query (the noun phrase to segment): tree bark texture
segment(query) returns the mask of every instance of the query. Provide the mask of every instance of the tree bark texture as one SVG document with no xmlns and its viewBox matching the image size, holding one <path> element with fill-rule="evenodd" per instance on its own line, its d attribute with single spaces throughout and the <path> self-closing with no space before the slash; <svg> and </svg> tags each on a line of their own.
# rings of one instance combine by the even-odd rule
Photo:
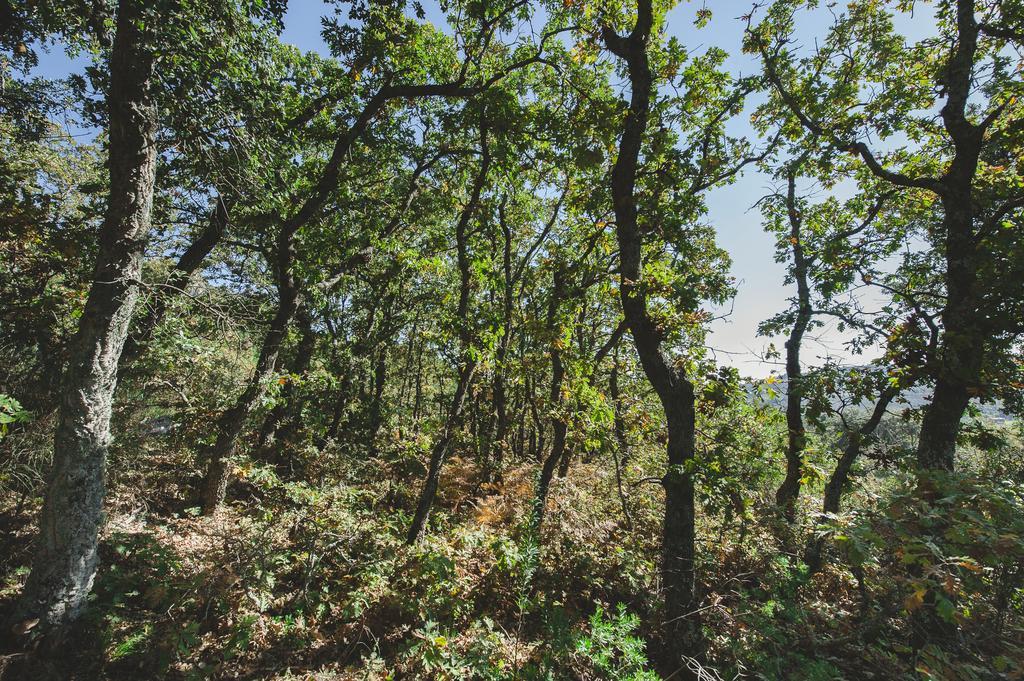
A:
<svg viewBox="0 0 1024 681">
<path fill-rule="evenodd" d="M 40 531 L 30 574 L 15 614 L 16 621 L 38 619 L 40 630 L 56 628 L 75 619 L 84 607 L 95 577 L 105 489 L 104 476 L 110 437 L 110 420 L 120 358 L 139 294 L 139 282 L 144 244 L 150 225 L 156 166 L 157 107 L 153 93 L 154 61 L 151 35 L 139 28 L 144 2 L 122 0 L 118 8 L 115 37 L 110 58 L 110 87 L 108 96 L 110 197 L 99 235 L 99 247 L 93 282 L 73 343 L 70 362 L 65 375 L 54 442 L 54 457 L 40 520 Z"/>
</svg>

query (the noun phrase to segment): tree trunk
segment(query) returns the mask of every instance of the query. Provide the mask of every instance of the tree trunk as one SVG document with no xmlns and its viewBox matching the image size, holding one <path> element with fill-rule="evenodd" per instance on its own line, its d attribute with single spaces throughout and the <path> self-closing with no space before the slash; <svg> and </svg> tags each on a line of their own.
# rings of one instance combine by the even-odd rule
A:
<svg viewBox="0 0 1024 681">
<path fill-rule="evenodd" d="M 946 241 L 946 276 L 947 301 L 942 313 L 943 329 L 939 351 L 938 371 L 932 400 L 924 410 L 917 452 L 918 465 L 923 470 L 954 470 L 956 442 L 962 418 L 970 401 L 971 391 L 979 386 L 985 343 L 984 332 L 978 320 L 979 296 L 976 290 L 978 264 L 975 244 L 970 186 L 962 191 L 951 191 L 948 199 L 944 200 Z"/>
<path fill-rule="evenodd" d="M 899 392 L 896 388 L 886 387 L 879 396 L 868 420 L 858 430 L 844 434 L 843 451 L 826 485 L 823 500 L 823 515 L 834 515 L 840 513 L 842 495 L 848 481 L 853 465 L 860 456 L 864 442 L 871 437 L 883 418 L 889 405 Z M 812 573 L 820 570 L 823 560 L 824 537 L 814 537 L 809 541 L 805 554 L 805 562 Z"/>
<path fill-rule="evenodd" d="M 653 8 L 650 0 L 639 0 L 637 22 L 630 35 L 623 37 L 606 25 L 603 30 L 604 41 L 611 51 L 625 61 L 631 86 L 629 109 L 624 121 L 616 160 L 612 170 L 611 187 L 620 255 L 620 297 L 624 315 L 646 376 L 658 395 L 666 417 L 668 470 L 662 481 L 665 493 L 665 511 L 662 538 L 662 560 L 661 571 L 665 594 L 663 642 L 671 665 L 682 664 L 684 656 L 701 657 L 703 648 L 699 617 L 696 613 L 695 546 L 695 502 L 693 477 L 687 467 L 695 454 L 695 399 L 693 385 L 661 352 L 661 335 L 648 313 L 642 273 L 642 237 L 637 220 L 638 209 L 635 188 L 639 158 L 650 112 L 653 78 L 646 49 L 653 25 Z"/>
<path fill-rule="evenodd" d="M 420 310 L 421 309 L 417 308 L 413 321 L 411 330 L 407 338 L 405 353 L 405 364 L 402 374 L 402 378 L 397 403 L 401 411 L 404 412 L 408 410 L 408 398 L 411 386 L 414 380 L 415 351 L 419 332 Z"/>
<path fill-rule="evenodd" d="M 558 321 L 560 308 L 565 289 L 564 274 L 557 264 L 553 273 L 553 283 L 548 305 L 546 325 L 550 343 L 551 377 L 548 408 L 551 412 L 551 424 L 553 436 L 551 450 L 544 459 L 539 475 L 535 501 L 534 529 L 539 530 L 544 518 L 548 493 L 556 467 L 563 458 L 568 427 L 562 409 L 562 395 L 565 371 L 560 349 L 561 337 L 561 326 Z"/>
<path fill-rule="evenodd" d="M 939 351 L 938 373 L 932 401 L 924 411 L 917 452 L 919 467 L 924 470 L 953 470 L 956 442 L 961 420 L 969 402 L 971 390 L 978 387 L 986 339 L 979 315 L 980 296 L 977 287 L 979 261 L 978 242 L 975 236 L 975 200 L 973 185 L 986 132 L 985 125 L 972 123 L 967 114 L 972 91 L 973 71 L 978 45 L 979 27 L 974 15 L 975 5 L 969 0 L 958 0 L 956 14 L 958 40 L 941 76 L 948 95 L 940 113 L 944 126 L 953 144 L 954 156 L 942 179 L 940 195 L 944 216 L 946 304 L 942 312 L 943 331 Z"/>
<path fill-rule="evenodd" d="M 665 590 L 666 618 L 669 628 L 673 653 L 697 657 L 701 654 L 699 622 L 696 618 L 695 531 L 695 491 L 693 477 L 687 468 L 695 453 L 695 418 L 693 389 L 689 382 L 679 381 L 666 401 L 663 397 L 668 433 L 667 451 L 669 467 L 663 479 L 665 494 L 665 512 L 662 541 L 662 577 Z"/>
<path fill-rule="evenodd" d="M 266 420 L 260 436 L 263 441 L 259 447 L 264 450 L 270 447 L 274 447 L 274 453 L 264 451 L 264 460 L 273 463 L 280 474 L 291 474 L 296 468 L 286 456 L 289 452 L 294 453 L 293 447 L 302 427 L 302 405 L 291 377 L 283 387 L 280 401 Z M 300 305 L 296 317 L 301 336 L 295 350 L 295 357 L 289 373 L 300 380 L 308 374 L 316 348 L 317 337 L 312 325 L 313 321 L 306 305 Z"/>
<path fill-rule="evenodd" d="M 245 390 L 230 409 L 226 410 L 217 421 L 216 428 L 217 437 L 208 455 L 208 465 L 202 484 L 200 501 L 205 515 L 214 514 L 224 500 L 230 475 L 231 459 L 235 453 L 238 438 L 248 418 L 264 394 L 268 384 L 276 372 L 275 364 L 293 316 L 301 303 L 297 284 L 291 270 L 294 245 L 289 236 L 279 240 L 279 249 L 283 249 L 284 255 L 279 254 L 278 307 L 269 329 L 264 338 L 255 370 Z"/>
<path fill-rule="evenodd" d="M 618 373 L 619 367 L 617 348 L 613 357 L 613 365 L 609 378 L 609 395 L 613 403 L 614 412 L 613 427 L 617 444 L 613 448 L 613 458 L 615 467 L 617 491 L 627 529 L 632 529 L 632 519 L 627 498 L 624 490 L 623 477 L 623 469 L 629 459 L 629 446 L 623 414 L 622 404 L 618 380 Z"/>
<path fill-rule="evenodd" d="M 421 417 L 423 400 L 423 360 L 424 344 L 422 341 L 418 343 L 417 352 L 415 384 L 413 414 L 413 423 L 414 433 L 418 434 Z"/>
<path fill-rule="evenodd" d="M 563 447 L 563 453 L 559 459 L 557 475 L 561 480 L 567 476 L 572 458 L 572 452 L 571 448 L 567 449 Z"/>
<path fill-rule="evenodd" d="M 530 391 L 530 377 L 529 372 L 524 372 L 523 380 L 521 389 L 516 390 L 512 409 L 513 419 L 518 423 L 514 453 L 517 459 L 521 460 L 525 458 L 528 442 L 526 422 L 527 422 L 527 407 Z M 525 357 L 526 332 L 519 334 L 518 351 L 518 364 L 523 365 Z"/>
<path fill-rule="evenodd" d="M 799 495 L 803 473 L 803 454 L 806 447 L 806 432 L 802 417 L 803 401 L 803 377 L 800 356 L 802 340 L 812 317 L 808 279 L 808 262 L 803 249 L 800 215 L 796 205 L 796 178 L 795 169 L 791 169 L 788 179 L 787 208 L 790 226 L 790 240 L 793 257 L 793 274 L 797 287 L 797 307 L 795 319 L 786 343 L 787 397 L 786 416 L 788 437 L 786 455 L 786 474 L 783 482 L 776 493 L 776 502 L 789 522 L 794 522 L 796 517 L 796 505 Z"/>
<path fill-rule="evenodd" d="M 509 447 L 508 439 L 509 425 L 505 373 L 504 364 L 496 366 L 493 384 L 493 416 L 495 424 L 492 437 L 489 444 L 489 464 L 490 472 L 489 477 L 492 482 L 499 483 L 503 478 L 506 451 Z M 503 356 L 499 361 L 503 364 L 505 360 Z"/>
<path fill-rule="evenodd" d="M 537 405 L 536 382 L 533 378 L 527 377 L 527 396 L 532 425 L 530 432 L 529 445 L 531 459 L 538 462 L 542 462 L 542 455 L 545 448 L 545 438 L 544 425 Z"/>
<path fill-rule="evenodd" d="M 460 276 L 460 288 L 455 318 L 458 329 L 461 367 L 446 424 L 432 450 L 426 479 L 422 488 L 414 517 L 406 539 L 407 543 L 411 545 L 419 541 L 425 532 L 428 518 L 437 492 L 442 466 L 448 454 L 453 436 L 462 425 L 465 400 L 477 366 L 472 350 L 473 334 L 472 325 L 468 316 L 473 283 L 469 254 L 468 231 L 469 224 L 479 205 L 490 167 L 491 159 L 488 146 L 486 121 L 482 117 L 480 129 L 481 164 L 468 200 L 461 213 L 456 226 L 457 263 Z"/>
<path fill-rule="evenodd" d="M 368 446 L 372 449 L 375 445 L 376 440 L 384 421 L 384 394 L 387 377 L 387 359 L 388 355 L 387 342 L 378 351 L 373 373 L 373 392 L 371 399 L 367 438 Z"/>
<path fill-rule="evenodd" d="M 507 441 L 509 428 L 508 405 L 506 383 L 507 369 L 506 365 L 513 321 L 513 289 L 512 254 L 513 238 L 511 229 L 504 217 L 504 203 L 500 209 L 503 240 L 502 268 L 504 285 L 502 302 L 503 318 L 503 330 L 496 349 L 495 368 L 493 383 L 493 416 L 495 424 L 493 438 L 489 443 L 489 478 L 494 482 L 500 482 L 503 476 L 504 456 L 508 445 Z"/>
<path fill-rule="evenodd" d="M 54 458 L 40 520 L 40 531 L 30 574 L 16 612 L 15 621 L 39 619 L 39 630 L 57 628 L 78 617 L 92 588 L 98 557 L 98 536 L 102 522 L 105 465 L 110 439 L 110 418 L 119 362 L 138 296 L 143 246 L 149 230 L 157 159 L 156 138 L 157 110 L 152 91 L 154 61 L 150 35 L 140 28 L 143 4 L 134 0 L 122 0 L 118 9 L 116 33 L 110 59 L 110 88 L 108 97 L 110 194 L 106 214 L 99 235 L 99 247 L 93 283 L 73 344 L 70 362 L 65 376 L 54 445 Z"/>
<path fill-rule="evenodd" d="M 416 543 L 423 537 L 439 484 L 441 471 L 450 449 L 455 434 L 461 426 L 466 397 L 476 368 L 476 362 L 468 359 L 460 371 L 456 389 L 451 402 L 451 410 L 446 421 L 445 427 L 432 448 L 426 480 L 422 489 L 415 514 L 406 538 L 407 544 L 411 545 Z"/>
</svg>

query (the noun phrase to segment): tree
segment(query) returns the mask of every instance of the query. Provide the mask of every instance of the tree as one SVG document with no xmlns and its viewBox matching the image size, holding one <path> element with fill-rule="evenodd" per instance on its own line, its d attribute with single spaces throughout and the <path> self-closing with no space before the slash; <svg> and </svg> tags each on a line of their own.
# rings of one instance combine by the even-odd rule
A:
<svg viewBox="0 0 1024 681">
<path fill-rule="evenodd" d="M 765 20 L 748 31 L 747 46 L 761 56 L 774 93 L 775 111 L 785 112 L 787 135 L 798 136 L 804 130 L 804 145 L 854 155 L 876 180 L 932 206 L 935 218 L 920 234 L 943 259 L 941 288 L 917 296 L 940 298 L 940 335 L 934 363 L 926 367 L 935 392 L 923 415 L 916 457 L 922 470 L 953 470 L 960 423 L 971 398 L 993 395 L 990 372 L 1020 333 L 1019 326 L 991 296 L 1000 282 L 1017 271 L 1006 256 L 1020 251 L 1020 243 L 1002 227 L 1024 203 L 1015 178 L 1019 176 L 1018 161 L 1005 153 L 1017 140 L 1019 109 L 1015 104 L 1019 86 L 1002 51 L 1019 43 L 1018 9 L 1000 2 L 978 9 L 971 0 L 939 4 L 936 15 L 943 42 L 928 40 L 908 44 L 896 33 L 886 4 L 860 7 L 837 17 L 819 51 L 803 58 L 787 43 L 799 2 L 776 2 Z M 890 138 L 904 132 L 910 142 L 880 154 L 864 141 L 870 137 Z M 928 110 L 942 102 L 938 121 Z M 857 48 L 850 58 L 848 45 Z"/>
<path fill-rule="evenodd" d="M 631 86 L 631 97 L 612 174 L 611 186 L 620 256 L 620 295 L 624 315 L 645 373 L 657 393 L 665 412 L 668 434 L 668 471 L 662 481 L 665 492 L 665 510 L 662 540 L 662 571 L 665 587 L 666 621 L 672 622 L 671 631 L 680 638 L 674 645 L 677 654 L 700 655 L 699 626 L 695 618 L 687 620 L 697 601 L 695 570 L 695 526 L 694 479 L 686 464 L 695 457 L 695 393 L 692 381 L 662 353 L 662 335 L 648 310 L 642 270 L 642 236 L 638 223 L 638 207 L 635 192 L 638 162 L 650 115 L 654 78 L 649 64 L 648 43 L 655 29 L 653 9 L 650 0 L 639 0 L 635 25 L 627 36 L 621 36 L 611 27 L 603 28 L 603 38 L 609 50 L 625 61 Z"/>
<path fill-rule="evenodd" d="M 676 664 L 702 653 L 697 605 L 695 526 L 695 384 L 686 359 L 670 357 L 664 345 L 670 333 L 683 328 L 696 339 L 707 316 L 698 310 L 702 299 L 722 300 L 730 289 L 722 269 L 724 257 L 697 221 L 703 209 L 702 194 L 711 187 L 727 183 L 745 167 L 764 158 L 768 152 L 754 153 L 745 140 L 728 138 L 723 133 L 724 121 L 739 111 L 746 93 L 756 84 L 752 81 L 734 81 L 717 70 L 725 55 L 718 49 L 694 60 L 679 78 L 685 93 L 677 100 L 655 98 L 656 86 L 661 73 L 675 74 L 686 56 L 676 42 L 663 47 L 657 39 L 661 19 L 649 1 L 640 0 L 632 30 L 623 36 L 607 23 L 601 29 L 605 47 L 623 62 L 632 89 L 618 144 L 618 154 L 611 172 L 611 193 L 619 251 L 619 291 L 623 312 L 644 372 L 660 400 L 666 418 L 668 468 L 661 482 L 665 495 L 661 572 L 665 591 L 665 642 L 668 658 Z M 657 288 L 666 283 L 644 270 L 645 236 L 653 231 L 664 236 L 659 248 L 673 250 L 678 269 L 667 294 Z M 653 125 L 674 106 L 685 126 L 671 134 L 665 125 Z M 637 191 L 641 154 L 647 145 L 643 164 L 660 168 Z M 659 298 L 669 298 L 674 312 L 667 313 Z M 656 54 L 659 72 L 651 66 Z M 699 89 L 700 97 L 688 97 Z"/>
<path fill-rule="evenodd" d="M 956 465 L 957 442 L 965 412 L 973 398 L 993 399 L 1020 369 L 1009 368 L 1022 332 L 1018 319 L 1006 313 L 1018 308 L 1019 293 L 1006 295 L 1001 282 L 1018 275 L 1022 240 L 1012 231 L 1010 216 L 1024 208 L 1018 158 L 1007 154 L 1008 147 L 1019 144 L 1019 107 L 1015 106 L 1020 85 L 1004 52 L 1021 44 L 1017 3 L 978 4 L 970 0 L 957 0 L 937 5 L 936 20 L 942 40 L 905 41 L 894 29 L 889 3 L 852 7 L 848 14 L 839 14 L 816 53 L 801 58 L 785 37 L 803 3 L 777 2 L 762 23 L 748 30 L 747 48 L 760 55 L 773 92 L 774 110 L 787 116 L 786 131 L 813 148 L 850 153 L 873 179 L 922 204 L 922 213 L 929 214 L 917 235 L 940 263 L 941 278 L 918 277 L 902 297 L 921 307 L 935 307 L 936 315 L 922 314 L 935 336 L 934 352 L 924 354 L 925 364 L 915 368 L 933 388 L 932 398 L 923 410 L 916 452 L 921 497 L 927 504 L 942 498 L 941 488 Z M 954 621 L 937 616 L 938 591 L 928 588 L 925 608 L 913 616 L 913 648 L 953 635 Z M 900 133 L 908 140 L 883 153 L 868 145 L 867 139 L 891 140 Z"/>
<path fill-rule="evenodd" d="M 770 335 L 788 326 L 788 336 L 785 342 L 787 443 L 785 479 L 776 492 L 776 500 L 790 523 L 795 522 L 796 504 L 804 475 L 803 454 L 807 444 L 807 433 L 804 421 L 805 399 L 813 385 L 821 386 L 820 376 L 805 377 L 801 353 L 805 334 L 825 317 L 837 316 L 849 327 L 863 327 L 864 315 L 851 312 L 850 302 L 842 298 L 854 284 L 851 274 L 859 271 L 867 288 L 872 285 L 879 261 L 892 256 L 903 232 L 890 227 L 865 234 L 879 217 L 888 197 L 884 194 L 864 207 L 860 196 L 844 206 L 834 198 L 815 206 L 797 197 L 797 182 L 802 172 L 809 176 L 816 171 L 809 162 L 810 151 L 806 151 L 779 171 L 786 181 L 785 193 L 768 196 L 763 204 L 768 228 L 777 234 L 777 260 L 787 262 L 787 281 L 797 285 L 791 309 L 762 324 L 760 333 Z M 833 168 L 827 161 L 817 171 L 831 183 Z M 849 258 L 854 238 L 858 239 L 855 258 Z M 870 344 L 870 340 L 858 339 L 854 349 Z"/>
<path fill-rule="evenodd" d="M 479 134 L 479 148 L 480 162 L 466 201 L 460 213 L 454 230 L 459 278 L 456 309 L 454 318 L 458 331 L 458 375 L 450 406 L 443 427 L 432 448 L 426 477 L 406 539 L 407 544 L 414 544 L 423 536 L 438 488 L 442 467 L 451 447 L 453 438 L 462 425 L 464 408 L 479 361 L 476 333 L 470 307 L 475 286 L 471 264 L 470 241 L 470 227 L 480 210 L 482 195 L 487 182 L 492 160 L 488 139 L 488 124 L 485 111 L 480 113 Z"/>
<path fill-rule="evenodd" d="M 434 76 L 441 82 L 404 82 L 398 77 L 408 71 L 407 64 L 419 58 L 423 50 L 439 48 L 436 30 L 403 16 L 400 7 L 356 6 L 351 11 L 353 18 L 371 21 L 377 30 L 356 31 L 351 27 L 336 26 L 336 34 L 332 39 L 360 71 L 368 68 L 374 76 L 367 86 L 349 94 L 346 103 L 356 105 L 348 124 L 337 130 L 329 158 L 318 171 L 304 199 L 298 200 L 280 224 L 274 246 L 278 306 L 262 345 L 256 368 L 247 387 L 233 406 L 222 414 L 217 427 L 217 439 L 208 453 L 209 462 L 200 493 L 203 510 L 209 515 L 217 510 L 224 499 L 230 468 L 238 437 L 270 379 L 289 325 L 302 302 L 302 292 L 296 276 L 294 254 L 301 230 L 316 219 L 337 190 L 348 167 L 350 151 L 361 139 L 376 118 L 396 102 L 413 102 L 438 98 L 462 99 L 481 94 L 512 72 L 536 62 L 540 52 L 499 65 L 494 73 L 470 71 L 483 55 L 466 53 L 457 69 L 448 63 L 422 75 L 429 81 Z M 485 51 L 494 33 L 507 22 L 514 5 L 466 29 L 477 31 Z M 338 94 L 315 100 L 307 108 L 314 113 L 338 101 Z M 391 43 L 380 38 L 396 31 L 410 39 Z M 456 54 L 448 54 L 452 61 L 456 61 Z"/>
<path fill-rule="evenodd" d="M 155 35 L 143 27 L 153 17 L 133 0 L 125 0 L 119 4 L 116 33 L 110 57 L 109 126 L 110 194 L 105 218 L 100 230 L 100 243 L 91 290 L 72 345 L 70 365 L 62 383 L 64 392 L 54 444 L 54 461 L 40 522 L 41 531 L 32 569 L 14 621 L 36 620 L 43 629 L 57 628 L 77 618 L 83 608 L 94 579 L 104 493 L 104 468 L 110 440 L 109 424 L 118 363 L 138 295 L 142 248 L 149 228 L 156 169 L 157 108 L 153 80 Z"/>
<path fill-rule="evenodd" d="M 91 288 L 69 355 L 69 364 L 62 382 L 62 398 L 54 444 L 54 459 L 40 521 L 40 532 L 33 567 L 14 617 L 16 621 L 37 621 L 41 631 L 57 629 L 77 618 L 83 608 L 95 575 L 104 496 L 104 472 L 110 439 L 110 418 L 119 362 L 138 296 L 143 250 L 149 231 L 156 177 L 159 92 L 155 74 L 156 50 L 174 42 L 174 31 L 183 25 L 168 19 L 183 19 L 162 6 L 146 7 L 133 0 L 124 0 L 118 4 L 115 33 L 108 60 L 109 86 L 106 93 L 110 184 L 105 217 L 99 232 L 99 245 Z"/>
</svg>

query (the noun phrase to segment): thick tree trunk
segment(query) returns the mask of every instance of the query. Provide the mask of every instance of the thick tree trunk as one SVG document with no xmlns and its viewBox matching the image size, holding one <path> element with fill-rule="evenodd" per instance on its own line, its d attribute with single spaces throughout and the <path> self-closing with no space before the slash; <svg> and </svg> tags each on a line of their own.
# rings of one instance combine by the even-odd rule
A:
<svg viewBox="0 0 1024 681">
<path fill-rule="evenodd" d="M 667 456 L 668 470 L 663 479 L 665 498 L 661 571 L 665 593 L 663 644 L 671 664 L 680 664 L 685 656 L 699 657 L 704 653 L 697 604 L 695 569 L 695 500 L 693 475 L 686 469 L 695 454 L 695 399 L 693 385 L 661 352 L 661 335 L 648 313 L 642 271 L 642 237 L 637 220 L 638 209 L 635 192 L 638 162 L 650 111 L 653 80 L 647 53 L 647 45 L 653 25 L 653 10 L 651 0 L 639 0 L 637 23 L 629 35 L 622 37 L 606 26 L 603 32 L 604 41 L 611 51 L 625 61 L 631 86 L 631 95 L 611 179 L 611 186 L 620 256 L 620 296 L 624 315 L 645 373 L 663 406 L 668 430 Z"/>
<path fill-rule="evenodd" d="M 972 91 L 973 73 L 978 45 L 979 26 L 975 18 L 975 4 L 970 0 L 957 0 L 956 17 L 957 41 L 941 76 L 948 95 L 939 115 L 953 144 L 954 156 L 941 181 L 940 197 L 944 214 L 946 304 L 942 312 L 943 331 L 939 351 L 938 373 L 932 401 L 924 411 L 917 452 L 919 467 L 924 470 L 953 470 L 957 435 L 972 389 L 978 388 L 986 339 L 979 314 L 980 296 L 977 290 L 977 278 L 980 259 L 975 231 L 976 204 L 973 188 L 986 130 L 986 125 L 972 123 L 967 114 Z"/>
<path fill-rule="evenodd" d="M 695 453 L 695 401 L 692 387 L 686 380 L 677 382 L 668 400 L 662 399 L 665 410 L 668 433 L 667 451 L 669 468 L 663 479 L 665 494 L 665 512 L 662 540 L 662 577 L 665 590 L 666 618 L 670 635 L 669 646 L 678 646 L 674 652 L 696 657 L 701 654 L 699 626 L 695 613 L 697 602 L 695 564 L 696 553 L 695 518 L 695 493 L 693 475 L 686 470 Z"/>
<path fill-rule="evenodd" d="M 72 347 L 71 359 L 64 379 L 59 419 L 54 442 L 54 459 L 40 521 L 40 530 L 31 572 L 16 611 L 15 620 L 39 619 L 39 629 L 55 628 L 74 620 L 83 609 L 94 580 L 103 507 L 105 462 L 110 441 L 110 418 L 119 362 L 138 296 L 143 246 L 149 230 L 155 179 L 157 110 L 152 91 L 154 61 L 150 38 L 139 26 L 144 2 L 122 0 L 118 10 L 116 34 L 110 60 L 110 89 L 108 94 L 110 197 L 99 237 L 99 248 L 93 283 Z"/>
<path fill-rule="evenodd" d="M 563 419 L 556 418 L 552 420 L 552 449 L 544 459 L 539 474 L 535 503 L 534 524 L 535 529 L 539 529 L 543 522 L 546 511 L 546 504 L 551 482 L 554 476 L 556 466 L 564 453 L 567 430 L 567 426 Z"/>
<path fill-rule="evenodd" d="M 917 452 L 919 467 L 923 470 L 941 470 L 952 471 L 955 466 L 956 439 L 959 433 L 961 421 L 969 403 L 970 396 L 962 382 L 954 379 L 943 378 L 937 381 L 931 402 L 924 410 Z"/>
<path fill-rule="evenodd" d="M 978 263 L 973 237 L 973 217 L 970 205 L 970 189 L 965 192 L 954 192 L 950 199 L 943 201 L 945 213 L 947 271 L 946 276 L 947 302 L 942 314 L 943 329 L 939 350 L 938 372 L 932 399 L 924 411 L 917 451 L 918 466 L 923 470 L 953 470 L 955 466 L 955 452 L 961 421 L 970 401 L 971 391 L 979 386 L 986 339 L 978 319 L 979 297 L 976 287 Z"/>
</svg>

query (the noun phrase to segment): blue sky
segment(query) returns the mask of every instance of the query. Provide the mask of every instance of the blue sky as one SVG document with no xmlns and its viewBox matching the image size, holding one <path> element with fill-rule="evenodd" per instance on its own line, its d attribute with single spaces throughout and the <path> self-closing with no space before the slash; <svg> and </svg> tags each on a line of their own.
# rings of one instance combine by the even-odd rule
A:
<svg viewBox="0 0 1024 681">
<path fill-rule="evenodd" d="M 720 363 L 736 365 L 744 374 L 760 377 L 779 367 L 762 362 L 761 357 L 770 339 L 756 337 L 756 329 L 760 322 L 785 308 L 791 292 L 783 285 L 784 267 L 774 261 L 774 241 L 762 230 L 759 212 L 753 208 L 756 201 L 772 189 L 771 179 L 756 171 L 747 171 L 732 185 L 712 191 L 707 197 L 709 223 L 714 226 L 720 245 L 728 251 L 733 261 L 732 272 L 738 282 L 738 292 L 733 305 L 719 313 L 731 312 L 727 318 L 715 321 L 709 343 Z M 711 46 L 724 48 L 730 55 L 727 65 L 735 75 L 756 72 L 757 64 L 740 50 L 744 23 L 738 18 L 751 10 L 750 0 L 726 0 L 712 4 L 713 15 L 708 27 L 697 29 L 693 23 L 694 14 L 703 6 L 698 2 L 683 2 L 669 15 L 668 33 L 679 38 L 691 53 L 699 53 Z M 331 11 L 321 0 L 290 0 L 282 38 L 304 50 L 327 51 L 320 33 L 322 16 Z M 57 49 L 40 55 L 39 75 L 56 78 L 81 69 L 86 65 L 85 59 L 70 60 Z M 840 336 L 827 330 L 808 343 L 809 355 L 846 356 Z M 932 23 L 931 12 L 919 12 L 914 16 L 902 15 L 897 24 L 906 35 L 915 38 L 930 31 Z M 796 41 L 806 43 L 824 32 L 825 19 L 812 15 L 801 27 Z M 443 18 L 434 2 L 424 2 L 428 20 L 443 26 Z M 749 126 L 741 119 L 731 132 L 738 134 L 752 134 Z"/>
</svg>

